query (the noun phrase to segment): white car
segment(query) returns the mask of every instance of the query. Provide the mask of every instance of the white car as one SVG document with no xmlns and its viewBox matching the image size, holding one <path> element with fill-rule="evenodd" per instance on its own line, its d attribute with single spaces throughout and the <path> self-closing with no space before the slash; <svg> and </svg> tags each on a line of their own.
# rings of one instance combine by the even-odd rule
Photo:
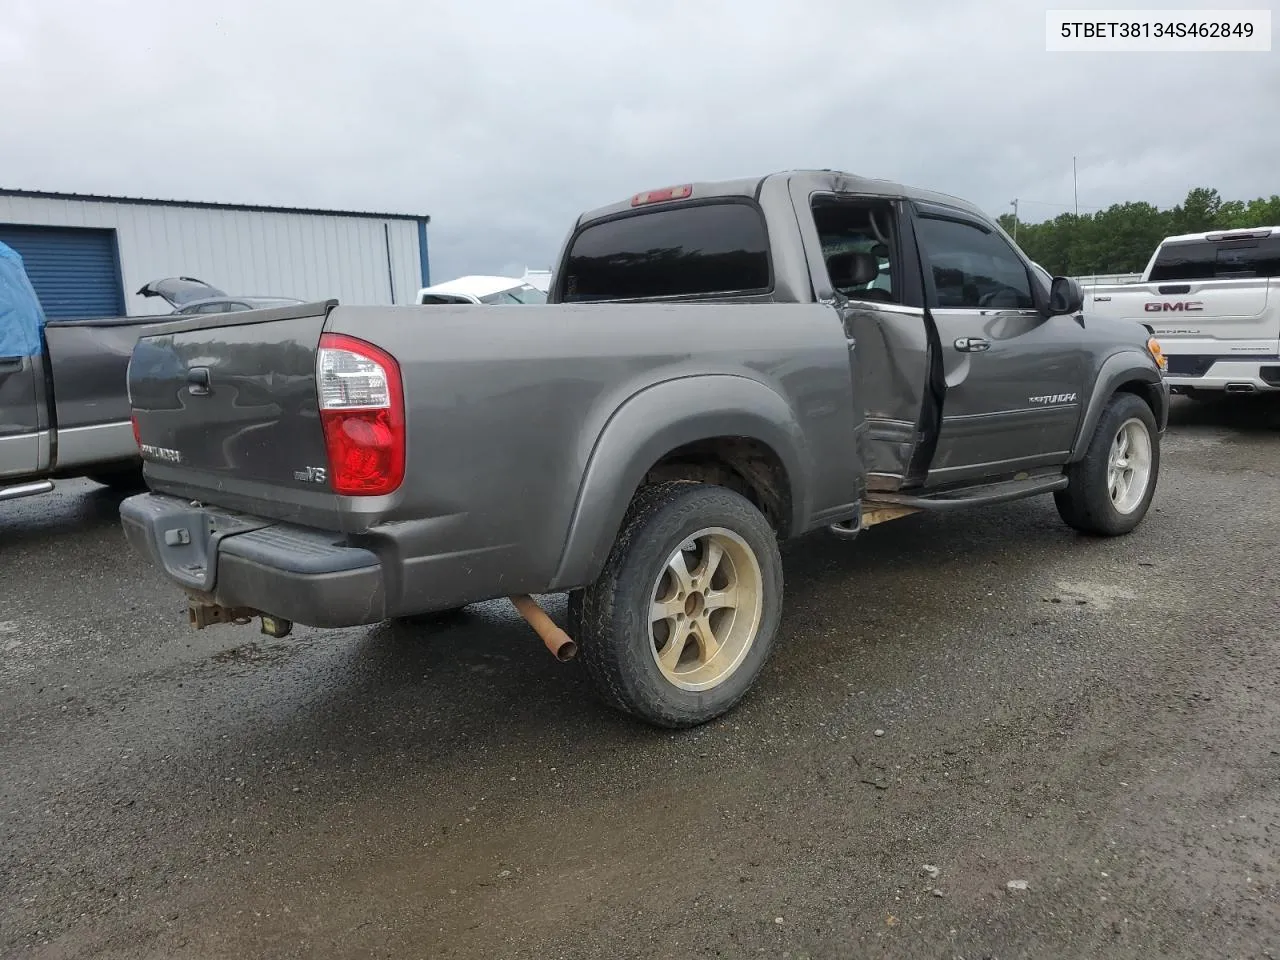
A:
<svg viewBox="0 0 1280 960">
<path fill-rule="evenodd" d="M 547 295 L 522 279 L 482 275 L 471 275 L 423 288 L 419 291 L 418 304 L 451 304 L 464 303 L 494 305 L 525 305 L 546 303 Z"/>
<path fill-rule="evenodd" d="M 1217 231 L 1167 237 L 1156 249 L 1138 283 L 1100 285 L 1086 288 L 1085 320 L 1095 318 L 1139 321 L 1152 329 L 1168 361 L 1167 379 L 1173 392 L 1194 395 L 1216 392 L 1248 394 L 1280 391 L 1280 227 L 1261 227 L 1243 230 Z"/>
</svg>

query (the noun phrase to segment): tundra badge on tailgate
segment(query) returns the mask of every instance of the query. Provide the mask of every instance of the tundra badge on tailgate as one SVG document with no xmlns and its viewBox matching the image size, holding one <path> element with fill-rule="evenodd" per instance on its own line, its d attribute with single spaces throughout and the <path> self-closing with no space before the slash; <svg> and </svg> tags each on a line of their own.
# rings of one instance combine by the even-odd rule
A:
<svg viewBox="0 0 1280 960">
<path fill-rule="evenodd" d="M 156 446 L 149 444 L 140 444 L 140 450 L 144 457 L 149 457 L 158 460 L 176 464 L 183 462 L 183 457 L 180 451 L 174 449 Z"/>
</svg>

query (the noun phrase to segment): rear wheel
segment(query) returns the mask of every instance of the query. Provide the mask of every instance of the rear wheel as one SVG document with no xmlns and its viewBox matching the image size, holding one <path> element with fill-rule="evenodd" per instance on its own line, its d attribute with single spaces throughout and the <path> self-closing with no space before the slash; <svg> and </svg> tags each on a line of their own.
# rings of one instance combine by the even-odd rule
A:
<svg viewBox="0 0 1280 960">
<path fill-rule="evenodd" d="M 699 725 L 728 712 L 749 691 L 771 652 L 778 629 L 783 595 L 782 567 L 776 534 L 763 514 L 743 496 L 719 486 L 674 481 L 645 488 L 636 497 L 599 579 L 582 592 L 577 618 L 581 656 L 600 695 L 615 708 L 653 725 L 675 728 Z"/>
<path fill-rule="evenodd" d="M 582 611 L 583 589 L 568 591 L 566 598 L 566 631 L 570 637 L 576 639 L 581 630 L 582 622 Z"/>
<path fill-rule="evenodd" d="M 1055 493 L 1056 504 L 1063 521 L 1077 530 L 1094 535 L 1115 536 L 1129 533 L 1141 523 L 1147 513 L 1158 481 L 1160 461 L 1159 437 L 1154 416 L 1145 402 L 1134 394 L 1118 393 L 1108 402 L 1084 457 L 1069 467 L 1069 487 Z"/>
</svg>

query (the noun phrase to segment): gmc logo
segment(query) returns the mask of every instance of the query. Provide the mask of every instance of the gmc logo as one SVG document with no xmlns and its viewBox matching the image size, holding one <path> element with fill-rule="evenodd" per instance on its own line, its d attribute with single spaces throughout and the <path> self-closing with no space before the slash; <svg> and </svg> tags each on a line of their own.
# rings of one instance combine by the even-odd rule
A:
<svg viewBox="0 0 1280 960">
<path fill-rule="evenodd" d="M 1149 302 L 1144 304 L 1144 311 L 1149 312 L 1194 312 L 1203 310 L 1203 303 L 1196 301 L 1180 301 L 1178 302 Z"/>
</svg>

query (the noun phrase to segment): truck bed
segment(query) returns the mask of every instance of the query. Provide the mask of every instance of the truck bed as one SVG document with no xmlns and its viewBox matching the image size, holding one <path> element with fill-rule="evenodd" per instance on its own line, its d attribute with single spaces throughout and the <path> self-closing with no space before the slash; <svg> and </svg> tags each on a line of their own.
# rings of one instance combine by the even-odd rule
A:
<svg viewBox="0 0 1280 960">
<path fill-rule="evenodd" d="M 575 575 L 563 555 L 575 516 L 620 513 L 647 468 L 686 436 L 733 435 L 767 424 L 776 449 L 790 451 L 789 474 L 798 479 L 788 526 L 815 524 L 859 499 L 857 455 L 848 440 L 858 434 L 845 337 L 829 306 L 814 304 L 611 305 L 372 307 L 315 305 L 195 318 L 157 326 L 140 343 L 129 380 L 151 489 L 269 520 L 344 534 L 349 544 L 406 560 L 385 568 L 402 571 L 403 580 L 389 588 L 389 610 L 427 598 L 430 606 L 473 601 L 476 584 L 501 584 L 502 590 L 539 592 Z M 407 482 L 388 496 L 339 496 L 315 478 L 327 455 L 317 404 L 316 359 L 321 335 L 333 333 L 361 338 L 396 358 L 404 394 Z M 594 473 L 614 476 L 604 487 L 618 503 L 581 501 Z M 188 368 L 196 364 L 209 370 L 209 395 L 192 396 Z M 645 413 L 656 386 L 663 385 L 661 418 Z"/>
<path fill-rule="evenodd" d="M 1223 387 L 1235 384 L 1261 390 L 1266 384 L 1257 382 L 1260 362 L 1280 365 L 1280 304 L 1273 301 L 1272 281 L 1265 277 L 1252 278 L 1149 282 L 1091 287 L 1086 293 L 1086 316 L 1105 321 L 1134 321 L 1146 324 L 1159 339 L 1169 360 L 1168 377 L 1173 384 Z"/>
<path fill-rule="evenodd" d="M 48 348 L 44 361 L 49 365 L 47 382 L 53 383 L 54 465 L 59 472 L 94 464 L 137 458 L 137 450 L 130 423 L 131 412 L 127 390 L 127 370 L 138 336 L 159 318 L 145 317 L 98 320 L 49 321 L 43 331 Z"/>
</svg>

